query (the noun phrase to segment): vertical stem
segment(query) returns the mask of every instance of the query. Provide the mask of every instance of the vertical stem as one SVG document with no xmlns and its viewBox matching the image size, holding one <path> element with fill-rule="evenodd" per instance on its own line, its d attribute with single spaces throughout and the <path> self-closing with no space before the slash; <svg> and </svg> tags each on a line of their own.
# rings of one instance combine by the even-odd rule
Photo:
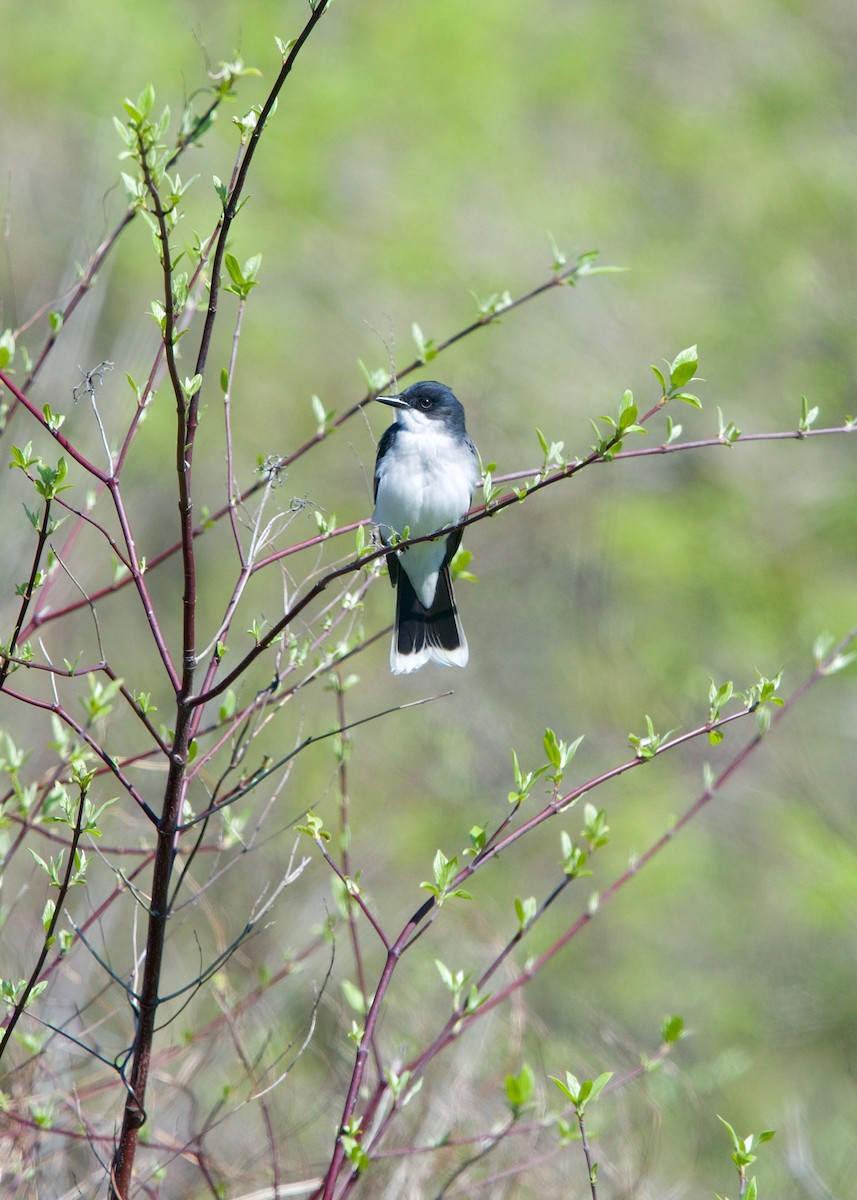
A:
<svg viewBox="0 0 857 1200">
<path fill-rule="evenodd" d="M 587 1167 L 592 1200 L 597 1200 L 597 1193 L 595 1171 L 585 1127 L 584 1118 L 579 1110 L 577 1114 L 581 1137 L 581 1143 Z"/>
<path fill-rule="evenodd" d="M 23 595 L 15 627 L 5 653 L 0 655 L 2 662 L 0 666 L 0 691 L 2 691 L 9 673 L 13 665 L 11 661 L 15 654 L 23 625 L 36 585 L 39 568 L 51 527 L 50 523 L 51 499 L 46 499 L 42 520 L 38 533 L 37 546 L 28 580 Z"/>
<path fill-rule="evenodd" d="M 172 821 L 162 821 L 159 828 L 150 907 L 143 983 L 137 1002 L 137 1027 L 134 1041 L 132 1070 L 127 1082 L 127 1094 L 121 1131 L 112 1166 L 109 1192 L 110 1200 L 127 1200 L 140 1129 L 146 1121 L 145 1101 L 157 1009 L 159 1003 L 158 992 L 168 914 L 167 907 L 169 882 L 173 860 L 173 834 L 168 827 L 175 824 L 174 816 Z M 176 800 L 182 795 L 183 767 L 175 763 L 171 765 L 164 816 L 175 809 Z"/>
<path fill-rule="evenodd" d="M 175 309 L 172 292 L 172 267 L 167 214 L 147 162 L 144 141 L 138 133 L 138 141 L 143 178 L 151 198 L 161 246 L 165 315 L 163 337 L 168 370 L 176 402 L 176 461 L 184 586 L 182 602 L 182 665 L 176 697 L 176 722 L 163 808 L 158 827 L 142 986 L 137 1001 L 137 1024 L 132 1051 L 132 1064 L 123 1116 L 122 1128 L 112 1167 L 109 1194 L 111 1200 L 127 1200 L 140 1129 L 146 1121 L 145 1100 L 159 999 L 159 989 L 169 910 L 169 887 L 174 860 L 177 829 L 187 782 L 188 753 L 194 724 L 194 711 L 187 702 L 193 690 L 196 661 L 195 645 L 196 579 L 193 536 L 191 474 L 193 444 L 199 412 L 193 398 L 187 399 L 182 387 L 175 357 Z"/>
<path fill-rule="evenodd" d="M 338 765 L 338 776 L 340 796 L 340 806 L 341 868 L 343 876 L 350 877 L 349 842 L 350 836 L 349 811 L 350 800 L 346 756 L 346 747 L 352 743 L 347 733 L 343 732 L 340 736 L 341 741 Z M 358 909 L 355 901 L 346 889 L 344 901 L 358 985 L 365 1006 L 368 999 L 367 982 L 357 922 Z M 344 692 L 341 671 L 337 668 L 335 672 L 336 682 L 337 716 L 340 729 L 347 730 Z M 373 1036 L 371 1046 L 374 1061 L 379 1080 L 383 1078 L 383 1066 L 377 1043 Z"/>
<path fill-rule="evenodd" d="M 159 998 L 159 988 L 169 909 L 169 887 L 187 778 L 189 748 L 204 707 L 191 704 L 196 670 L 196 609 L 197 585 L 195 564 L 192 492 L 192 465 L 194 441 L 199 418 L 200 388 L 187 397 L 180 380 L 175 356 L 176 314 L 172 291 L 172 267 L 169 240 L 169 222 L 148 163 L 143 138 L 137 132 L 143 180 L 150 197 L 161 246 L 165 314 L 163 336 L 167 368 L 176 402 L 176 467 L 183 579 L 182 618 L 182 659 L 179 685 L 176 690 L 176 721 L 163 809 L 158 829 L 143 979 L 137 1002 L 137 1023 L 122 1128 L 113 1161 L 109 1192 L 110 1200 L 127 1200 L 140 1129 L 146 1121 L 145 1100 Z M 262 109 L 227 202 L 213 256 L 209 304 L 202 333 L 195 374 L 204 375 L 217 309 L 220 275 L 228 232 L 237 212 L 250 163 L 267 119 L 302 47 L 328 6 L 328 0 L 317 0 L 311 15 L 288 55 Z"/>
<path fill-rule="evenodd" d="M 69 854 L 63 879 L 59 887 L 58 896 L 53 915 L 46 930 L 46 934 L 40 955 L 27 983 L 16 1003 L 0 1040 L 0 1058 L 1 1060 L 19 1019 L 26 1009 L 30 997 L 39 979 L 53 941 L 56 928 L 71 885 L 75 864 L 75 859 L 82 832 L 87 792 L 87 788 L 81 785 L 77 816 L 69 849 Z"/>
</svg>

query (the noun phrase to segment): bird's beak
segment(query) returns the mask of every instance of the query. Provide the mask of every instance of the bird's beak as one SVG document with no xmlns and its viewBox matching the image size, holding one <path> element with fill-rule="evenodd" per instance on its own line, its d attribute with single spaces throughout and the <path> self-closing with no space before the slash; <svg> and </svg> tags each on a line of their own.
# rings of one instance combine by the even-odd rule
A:
<svg viewBox="0 0 857 1200">
<path fill-rule="evenodd" d="M 397 395 L 389 396 L 379 396 L 375 396 L 375 400 L 391 407 L 398 408 L 408 408 L 409 406 L 407 402 Z"/>
</svg>

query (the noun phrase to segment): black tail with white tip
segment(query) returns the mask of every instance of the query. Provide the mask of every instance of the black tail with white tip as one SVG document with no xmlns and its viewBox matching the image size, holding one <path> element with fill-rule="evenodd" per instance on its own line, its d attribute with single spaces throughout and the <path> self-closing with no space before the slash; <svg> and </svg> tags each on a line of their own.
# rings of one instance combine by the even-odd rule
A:
<svg viewBox="0 0 857 1200">
<path fill-rule="evenodd" d="M 427 609 L 420 601 L 405 571 L 400 568 L 397 572 L 397 597 L 395 623 L 390 660 L 393 674 L 411 673 L 431 661 L 443 665 L 464 667 L 468 660 L 468 646 L 456 609 L 448 565 L 444 565 L 439 575 L 437 589 L 431 607 Z"/>
</svg>

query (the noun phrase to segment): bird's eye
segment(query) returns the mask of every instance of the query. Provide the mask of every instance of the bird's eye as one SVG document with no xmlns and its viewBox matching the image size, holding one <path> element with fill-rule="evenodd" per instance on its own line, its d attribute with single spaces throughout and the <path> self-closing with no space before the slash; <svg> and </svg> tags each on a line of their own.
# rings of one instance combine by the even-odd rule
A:
<svg viewBox="0 0 857 1200">
<path fill-rule="evenodd" d="M 422 397 L 419 402 L 420 406 L 423 410 L 429 410 L 432 406 L 432 400 L 427 397 Z"/>
</svg>

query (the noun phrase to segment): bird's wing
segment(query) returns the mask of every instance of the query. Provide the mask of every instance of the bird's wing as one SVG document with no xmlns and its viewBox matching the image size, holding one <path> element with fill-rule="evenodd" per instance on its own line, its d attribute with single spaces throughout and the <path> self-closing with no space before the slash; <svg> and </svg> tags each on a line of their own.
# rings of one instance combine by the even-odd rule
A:
<svg viewBox="0 0 857 1200">
<path fill-rule="evenodd" d="M 379 484 L 379 474 L 378 469 L 380 462 L 393 445 L 397 432 L 397 425 L 394 423 L 385 430 L 379 442 L 377 451 L 374 476 L 374 485 L 373 498 L 376 502 Z M 398 582 L 399 568 L 398 557 L 394 551 L 386 556 L 387 563 L 391 585 L 395 588 Z"/>
<path fill-rule="evenodd" d="M 379 481 L 379 477 L 378 468 L 381 461 L 393 445 L 398 431 L 398 426 L 394 423 L 385 430 L 378 444 L 375 467 L 374 478 L 374 486 L 373 499 L 377 501 L 377 496 Z"/>
<path fill-rule="evenodd" d="M 463 529 L 459 529 L 449 535 L 446 541 L 446 547 L 445 564 L 450 564 L 460 545 L 463 535 Z M 472 497 L 479 479 L 479 458 L 475 445 L 469 435 L 466 435 L 466 444 L 473 458 L 474 470 L 474 484 L 471 493 L 470 502 L 472 505 Z"/>
</svg>

